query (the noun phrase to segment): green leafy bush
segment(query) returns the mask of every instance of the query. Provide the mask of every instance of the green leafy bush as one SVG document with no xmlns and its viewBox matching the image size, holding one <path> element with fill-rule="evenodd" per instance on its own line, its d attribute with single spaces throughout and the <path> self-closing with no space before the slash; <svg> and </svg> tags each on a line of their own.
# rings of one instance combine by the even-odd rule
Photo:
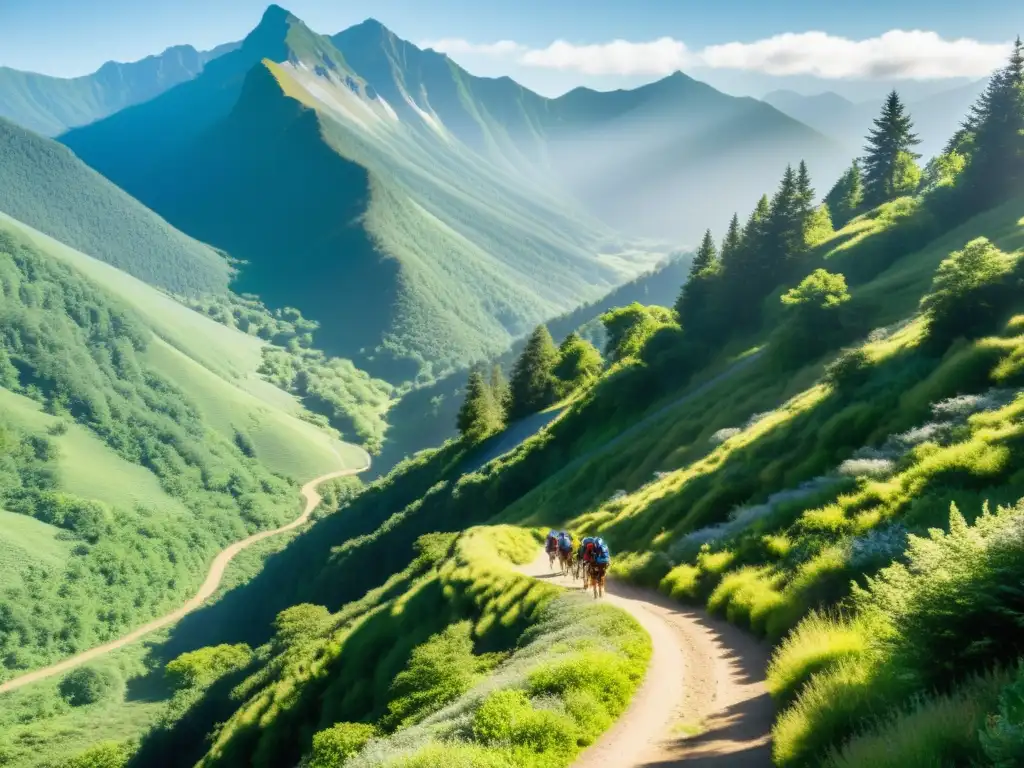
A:
<svg viewBox="0 0 1024 768">
<path fill-rule="evenodd" d="M 1019 665 L 1015 675 L 1003 689 L 999 696 L 998 712 L 989 716 L 979 735 L 984 754 L 994 768 L 1013 768 L 1024 764 L 1024 666 Z"/>
<path fill-rule="evenodd" d="M 61 696 L 72 706 L 77 707 L 96 703 L 104 699 L 113 689 L 116 683 L 111 673 L 91 666 L 86 666 L 73 670 L 61 679 L 58 688 Z"/>
<path fill-rule="evenodd" d="M 358 754 L 369 740 L 377 734 L 377 729 L 372 724 L 343 722 L 315 734 L 313 738 L 313 745 L 308 768 L 337 768 L 345 764 L 348 759 Z"/>
<path fill-rule="evenodd" d="M 132 753 L 126 745 L 115 742 L 105 742 L 92 747 L 62 763 L 60 768 L 126 768 Z"/>
<path fill-rule="evenodd" d="M 176 689 L 206 686 L 226 674 L 246 667 L 253 658 L 252 650 L 245 644 L 228 645 L 228 643 L 182 654 L 165 666 L 165 676 L 170 685 Z"/>
</svg>

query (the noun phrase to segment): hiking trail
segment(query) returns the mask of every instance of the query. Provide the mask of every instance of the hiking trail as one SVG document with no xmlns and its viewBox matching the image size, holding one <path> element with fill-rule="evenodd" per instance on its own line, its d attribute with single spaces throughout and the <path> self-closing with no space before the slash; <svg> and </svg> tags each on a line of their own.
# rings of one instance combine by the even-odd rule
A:
<svg viewBox="0 0 1024 768">
<path fill-rule="evenodd" d="M 150 633 L 174 623 L 199 607 L 217 591 L 227 566 L 239 552 L 260 541 L 295 529 L 306 523 L 322 499 L 316 489 L 320 484 L 336 478 L 356 475 L 369 469 L 370 462 L 368 457 L 366 465 L 360 468 L 341 470 L 326 474 L 312 480 L 303 485 L 300 492 L 305 500 L 304 510 L 300 516 L 291 522 L 277 529 L 259 532 L 235 543 L 220 552 L 212 562 L 207 577 L 195 595 L 175 611 L 155 619 L 115 640 L 93 648 L 54 664 L 17 677 L 0 684 L 0 693 L 8 692 L 70 670 L 124 647 Z"/>
<path fill-rule="evenodd" d="M 574 766 L 599 765 L 609 768 L 664 768 L 684 765 L 688 768 L 766 768 L 771 766 L 770 735 L 775 710 L 764 683 L 769 651 L 765 645 L 736 626 L 708 615 L 705 611 L 680 604 L 656 592 L 608 579 L 604 600 L 630 613 L 652 637 L 653 654 L 644 680 L 626 711 L 596 743 L 580 754 Z M 543 550 L 533 562 L 518 568 L 521 573 L 571 590 L 582 591 L 582 582 L 550 570 L 547 555 Z"/>
</svg>

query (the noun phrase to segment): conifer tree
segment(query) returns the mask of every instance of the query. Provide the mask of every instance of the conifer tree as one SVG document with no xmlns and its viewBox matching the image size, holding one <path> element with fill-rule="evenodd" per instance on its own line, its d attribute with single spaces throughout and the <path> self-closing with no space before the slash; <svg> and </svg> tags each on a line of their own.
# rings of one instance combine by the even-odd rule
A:
<svg viewBox="0 0 1024 768">
<path fill-rule="evenodd" d="M 759 270 L 765 291 L 770 291 L 782 277 L 785 263 L 803 254 L 805 248 L 802 212 L 801 207 L 801 192 L 798 185 L 798 178 L 791 165 L 787 166 L 776 193 L 772 199 L 767 221 L 765 245 L 762 249 L 761 265 Z"/>
<path fill-rule="evenodd" d="M 897 93 L 894 89 L 884 103 L 879 117 L 874 120 L 874 127 L 866 138 L 863 178 L 865 204 L 872 207 L 906 193 L 907 189 L 899 183 L 906 181 L 908 160 L 912 164 L 921 156 L 911 151 L 920 141 L 912 131 L 913 123 Z"/>
<path fill-rule="evenodd" d="M 855 159 L 850 167 L 840 178 L 825 197 L 825 202 L 828 206 L 833 225 L 837 228 L 841 228 L 855 216 L 860 208 L 863 200 L 863 190 L 859 162 Z"/>
<path fill-rule="evenodd" d="M 545 325 L 540 325 L 531 334 L 523 351 L 513 367 L 510 385 L 511 400 L 509 410 L 509 418 L 515 420 L 536 412 L 551 404 L 555 394 L 555 379 L 553 371 L 558 361 L 558 351 L 548 330 Z"/>
<path fill-rule="evenodd" d="M 964 175 L 967 194 L 965 202 L 976 210 L 980 210 L 1005 198 L 1024 184 L 1024 45 L 1018 36 L 1013 47 L 1007 67 L 994 74 L 959 135 L 960 150 L 966 150 L 969 160 Z"/>
<path fill-rule="evenodd" d="M 500 364 L 495 364 L 492 369 L 489 383 L 493 398 L 500 410 L 504 421 L 507 415 L 511 398 L 510 388 Z"/>
<path fill-rule="evenodd" d="M 729 262 L 734 259 L 742 243 L 742 235 L 739 221 L 738 214 L 734 213 L 725 236 L 722 242 L 720 260 L 723 269 L 728 269 Z"/>
<path fill-rule="evenodd" d="M 716 248 L 710 228 L 705 233 L 691 265 L 687 281 L 683 286 L 677 299 L 675 308 L 683 328 L 698 332 L 706 326 L 706 314 L 709 308 L 710 283 L 719 271 L 719 262 Z"/>
<path fill-rule="evenodd" d="M 811 184 L 808 168 L 805 161 L 801 160 L 798 167 L 797 180 L 797 210 L 802 222 L 805 222 L 811 215 L 815 208 L 814 203 L 815 192 Z"/>
<path fill-rule="evenodd" d="M 472 442 L 478 442 L 502 428 L 502 420 L 499 407 L 490 388 L 479 370 L 475 369 L 470 373 L 465 398 L 457 416 L 457 428 L 464 438 Z"/>
</svg>

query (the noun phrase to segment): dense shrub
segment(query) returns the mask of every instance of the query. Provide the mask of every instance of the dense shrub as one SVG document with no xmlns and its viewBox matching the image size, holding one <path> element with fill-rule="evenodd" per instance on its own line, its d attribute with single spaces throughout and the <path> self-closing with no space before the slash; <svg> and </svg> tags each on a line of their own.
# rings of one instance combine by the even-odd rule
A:
<svg viewBox="0 0 1024 768">
<path fill-rule="evenodd" d="M 954 252 L 940 264 L 933 281 L 932 291 L 922 300 L 922 310 L 927 313 L 929 335 L 936 345 L 945 346 L 958 336 L 973 337 L 992 330 L 1002 317 L 1012 293 L 1008 278 L 1013 265 L 1012 260 L 985 238 L 978 238 L 968 243 L 962 250 Z"/>
<path fill-rule="evenodd" d="M 73 670 L 61 679 L 58 689 L 62 697 L 72 706 L 82 706 L 96 703 L 104 699 L 115 686 L 116 682 L 111 673 L 94 667 L 86 666 Z"/>
<path fill-rule="evenodd" d="M 315 734 L 308 768 L 337 768 L 345 764 L 348 759 L 357 755 L 367 742 L 377 734 L 377 729 L 372 724 L 343 722 Z"/>
<path fill-rule="evenodd" d="M 246 667 L 253 658 L 252 650 L 244 644 L 230 645 L 225 644 L 201 649 L 181 655 L 165 666 L 165 676 L 169 684 L 176 689 L 207 685 L 226 674 Z"/>
<path fill-rule="evenodd" d="M 131 754 L 130 749 L 126 745 L 115 742 L 105 742 L 94 746 L 60 764 L 59 768 L 126 768 Z"/>
<path fill-rule="evenodd" d="M 986 757 L 995 768 L 1012 768 L 1024 764 L 1024 666 L 1018 665 L 1016 673 L 1000 693 L 998 711 L 990 715 L 980 733 L 981 746 Z"/>
</svg>

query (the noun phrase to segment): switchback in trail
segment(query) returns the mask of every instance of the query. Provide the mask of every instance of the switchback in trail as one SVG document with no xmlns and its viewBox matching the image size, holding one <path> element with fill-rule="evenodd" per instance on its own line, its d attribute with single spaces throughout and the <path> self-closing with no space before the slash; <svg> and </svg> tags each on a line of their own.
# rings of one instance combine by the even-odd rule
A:
<svg viewBox="0 0 1024 768">
<path fill-rule="evenodd" d="M 775 711 L 764 683 L 768 654 L 767 647 L 735 626 L 655 593 L 608 579 L 604 600 L 630 613 L 651 636 L 653 651 L 646 678 L 626 712 L 597 742 L 578 756 L 575 766 L 600 765 L 609 768 L 652 768 L 684 765 L 688 768 L 766 768 L 771 765 L 770 733 Z M 571 589 L 582 590 L 582 584 L 550 570 L 547 554 L 542 551 L 535 561 L 519 568 L 523 574 Z"/>
<path fill-rule="evenodd" d="M 125 646 L 150 633 L 176 622 L 189 613 L 199 607 L 217 591 L 227 566 L 239 552 L 260 541 L 295 529 L 307 522 L 312 513 L 320 503 L 321 498 L 316 489 L 321 484 L 333 479 L 355 475 L 367 470 L 370 464 L 368 459 L 365 467 L 336 471 L 314 479 L 306 483 L 301 489 L 305 504 L 302 514 L 290 523 L 277 529 L 260 532 L 231 545 L 219 553 L 212 563 L 207 578 L 194 596 L 182 606 L 173 612 L 153 620 L 116 640 L 96 647 L 52 665 L 12 679 L 0 685 L 1 694 L 70 670 Z"/>
</svg>

